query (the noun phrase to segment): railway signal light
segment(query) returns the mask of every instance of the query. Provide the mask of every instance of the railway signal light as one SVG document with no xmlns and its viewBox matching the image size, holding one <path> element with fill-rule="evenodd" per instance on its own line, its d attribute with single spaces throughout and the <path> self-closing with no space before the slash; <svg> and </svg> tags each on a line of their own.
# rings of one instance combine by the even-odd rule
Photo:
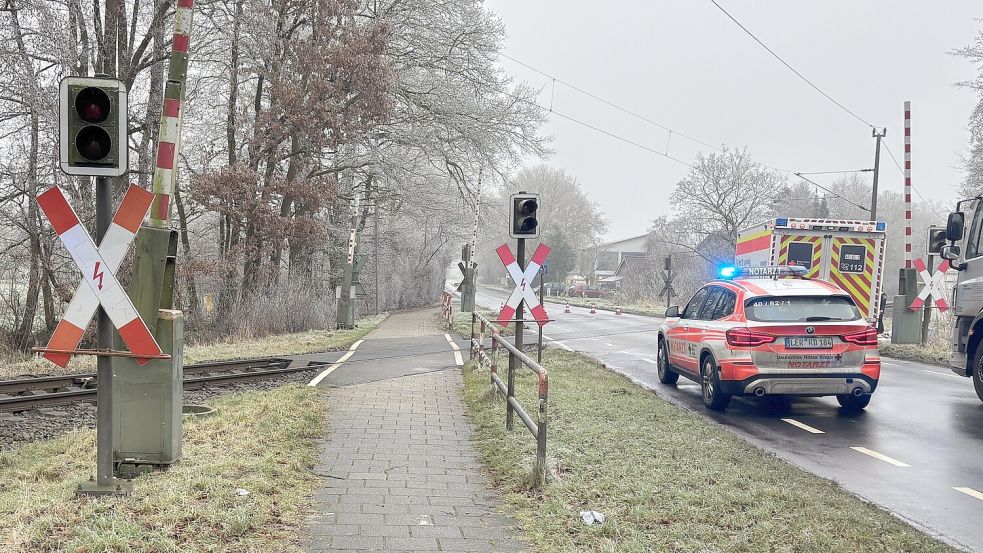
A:
<svg viewBox="0 0 983 553">
<path fill-rule="evenodd" d="M 928 255 L 940 256 L 942 249 L 942 247 L 946 245 L 946 229 L 941 227 L 929 227 L 927 231 L 927 251 Z"/>
<path fill-rule="evenodd" d="M 127 93 L 124 85 L 119 80 L 99 77 L 67 77 L 61 81 L 59 113 L 60 133 L 60 165 L 65 174 L 93 176 L 121 176 L 127 169 Z"/>
<path fill-rule="evenodd" d="M 535 238 L 539 236 L 539 225 L 537 215 L 539 204 L 539 195 L 521 192 L 517 194 L 513 194 L 510 198 L 512 209 L 512 219 L 510 229 L 510 236 L 514 238 Z"/>
</svg>

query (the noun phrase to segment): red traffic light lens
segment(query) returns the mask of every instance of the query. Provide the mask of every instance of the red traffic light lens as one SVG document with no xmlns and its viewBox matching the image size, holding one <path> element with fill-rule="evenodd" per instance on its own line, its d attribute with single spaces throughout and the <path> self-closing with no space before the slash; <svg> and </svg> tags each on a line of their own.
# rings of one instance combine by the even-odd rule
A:
<svg viewBox="0 0 983 553">
<path fill-rule="evenodd" d="M 93 162 L 102 160 L 108 156 L 111 150 L 112 143 L 110 138 L 105 129 L 95 126 L 87 126 L 80 130 L 76 136 L 75 143 L 77 150 L 81 156 Z"/>
<path fill-rule="evenodd" d="M 519 202 L 518 210 L 518 214 L 523 215 L 529 215 L 535 212 L 538 208 L 538 204 L 535 199 L 526 199 Z"/>
<path fill-rule="evenodd" d="M 92 87 L 86 87 L 77 94 L 75 101 L 75 108 L 80 119 L 86 122 L 95 124 L 104 122 L 109 117 L 111 106 L 108 94 L 100 88 Z"/>
</svg>

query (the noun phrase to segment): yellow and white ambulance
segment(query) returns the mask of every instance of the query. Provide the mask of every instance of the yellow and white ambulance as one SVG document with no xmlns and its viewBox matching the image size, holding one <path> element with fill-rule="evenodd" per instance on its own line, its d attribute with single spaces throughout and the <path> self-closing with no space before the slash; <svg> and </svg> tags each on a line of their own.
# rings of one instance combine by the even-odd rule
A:
<svg viewBox="0 0 983 553">
<path fill-rule="evenodd" d="M 875 320 L 879 314 L 886 231 L 885 222 L 846 220 L 795 218 L 778 217 L 739 231 L 736 247 L 735 265 L 742 267 L 796 265 L 806 268 L 805 276 L 829 281 L 848 292 L 866 319 Z"/>
</svg>

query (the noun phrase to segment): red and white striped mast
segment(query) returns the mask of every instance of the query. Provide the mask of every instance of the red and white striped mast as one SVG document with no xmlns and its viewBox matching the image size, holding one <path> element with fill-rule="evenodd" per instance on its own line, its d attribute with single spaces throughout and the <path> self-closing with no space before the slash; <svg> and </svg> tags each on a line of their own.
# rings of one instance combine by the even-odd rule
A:
<svg viewBox="0 0 983 553">
<path fill-rule="evenodd" d="M 158 227 L 167 227 L 170 219 L 170 198 L 173 194 L 183 118 L 183 107 L 187 74 L 189 44 L 192 27 L 193 7 L 194 0 L 178 0 L 174 21 L 174 31 L 163 104 L 158 140 L 156 162 L 152 184 L 154 199 L 151 207 L 150 218 L 151 224 Z"/>
<path fill-rule="evenodd" d="M 905 269 L 912 269 L 912 257 L 911 253 L 912 249 L 912 233 L 911 174 L 910 107 L 911 101 L 904 101 L 904 196 L 905 218 Z"/>
</svg>

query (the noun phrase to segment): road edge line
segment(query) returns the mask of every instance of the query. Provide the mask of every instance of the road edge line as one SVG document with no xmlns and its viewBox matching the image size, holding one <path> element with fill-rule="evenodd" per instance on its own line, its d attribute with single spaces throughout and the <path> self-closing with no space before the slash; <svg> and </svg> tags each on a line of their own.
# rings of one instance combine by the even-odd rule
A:
<svg viewBox="0 0 983 553">
<path fill-rule="evenodd" d="M 816 428 L 801 422 L 795 419 L 791 418 L 782 418 L 781 420 L 791 425 L 806 431 L 813 434 L 824 434 L 825 432 Z"/>
<path fill-rule="evenodd" d="M 310 387 L 315 387 L 324 379 L 351 357 L 359 346 L 366 340 L 360 339 L 353 344 L 343 356 L 339 358 L 336 362 L 320 373 L 306 385 Z"/>
<path fill-rule="evenodd" d="M 448 343 L 450 344 L 454 354 L 456 366 L 463 366 L 464 363 L 462 353 L 461 355 L 460 347 L 456 344 L 448 333 L 445 333 L 444 336 Z"/>
<path fill-rule="evenodd" d="M 912 466 L 901 461 L 864 447 L 856 446 L 851 446 L 850 449 L 896 466 L 904 468 Z"/>
</svg>

